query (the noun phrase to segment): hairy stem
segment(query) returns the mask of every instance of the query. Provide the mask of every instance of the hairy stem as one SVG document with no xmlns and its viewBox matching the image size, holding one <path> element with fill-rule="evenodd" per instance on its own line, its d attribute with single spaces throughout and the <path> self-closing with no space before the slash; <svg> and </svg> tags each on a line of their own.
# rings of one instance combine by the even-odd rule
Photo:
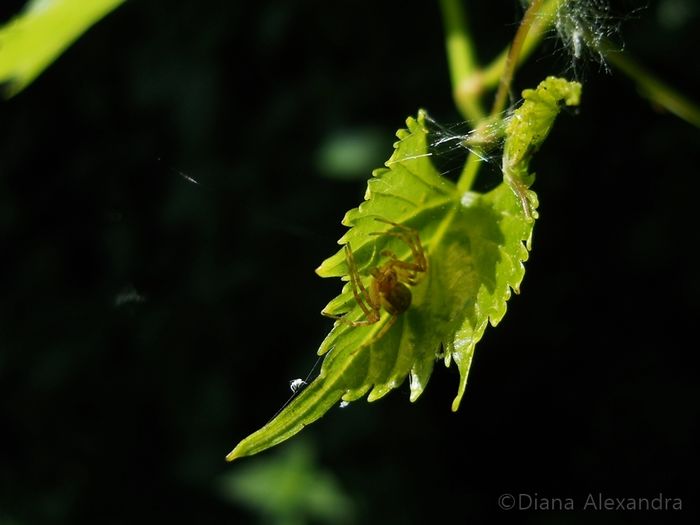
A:
<svg viewBox="0 0 700 525">
<path fill-rule="evenodd" d="M 468 120 L 475 122 L 481 120 L 485 115 L 480 103 L 480 96 L 482 92 L 481 81 L 481 74 L 477 62 L 473 41 L 467 26 L 467 18 L 459 0 L 441 0 L 440 4 L 446 33 L 446 49 L 455 103 L 461 114 Z"/>
</svg>

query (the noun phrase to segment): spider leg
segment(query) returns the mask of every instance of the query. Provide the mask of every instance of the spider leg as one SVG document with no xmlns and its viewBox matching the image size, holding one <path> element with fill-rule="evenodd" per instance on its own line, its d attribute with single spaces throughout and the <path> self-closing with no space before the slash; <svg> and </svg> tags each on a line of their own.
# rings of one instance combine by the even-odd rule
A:
<svg viewBox="0 0 700 525">
<path fill-rule="evenodd" d="M 359 275 L 352 250 L 349 244 L 345 244 L 345 251 L 348 268 L 350 282 L 354 297 L 358 305 L 362 311 L 366 319 L 361 321 L 353 321 L 345 320 L 344 316 L 339 319 L 353 326 L 361 326 L 374 324 L 380 319 L 379 306 L 373 302 L 372 297 L 363 284 Z"/>
<path fill-rule="evenodd" d="M 371 232 L 370 235 L 395 237 L 405 242 L 411 250 L 413 258 L 415 262 L 408 262 L 400 261 L 396 255 L 389 250 L 382 250 L 381 255 L 392 259 L 391 264 L 395 267 L 399 267 L 414 272 L 413 278 L 416 277 L 415 273 L 427 271 L 427 261 L 419 239 L 417 246 L 411 237 L 401 232 L 395 232 L 389 231 L 387 232 Z"/>
<path fill-rule="evenodd" d="M 400 229 L 410 230 L 412 229 L 408 227 L 388 220 L 381 217 L 375 217 L 374 220 L 387 224 L 391 225 Z"/>
<path fill-rule="evenodd" d="M 405 233 L 403 239 L 410 248 L 415 262 L 420 268 L 420 271 L 424 272 L 427 271 L 427 259 L 417 230 L 400 225 L 398 225 L 401 230 Z"/>
<path fill-rule="evenodd" d="M 424 272 L 427 271 L 427 259 L 417 230 L 385 219 L 376 217 L 375 220 L 381 222 L 391 225 L 401 231 L 372 232 L 370 235 L 378 235 L 376 236 L 386 235 L 398 238 L 404 241 L 410 248 L 416 267 L 416 271 Z"/>
<path fill-rule="evenodd" d="M 388 264 L 399 276 L 399 280 L 412 286 L 418 285 L 421 277 L 418 272 L 424 271 L 413 263 L 404 262 L 393 258 Z"/>
<path fill-rule="evenodd" d="M 392 267 L 399 268 L 410 271 L 414 273 L 423 271 L 423 267 L 417 263 L 413 262 L 401 261 L 394 253 L 389 250 L 383 250 L 380 254 L 391 259 L 388 264 Z"/>
</svg>

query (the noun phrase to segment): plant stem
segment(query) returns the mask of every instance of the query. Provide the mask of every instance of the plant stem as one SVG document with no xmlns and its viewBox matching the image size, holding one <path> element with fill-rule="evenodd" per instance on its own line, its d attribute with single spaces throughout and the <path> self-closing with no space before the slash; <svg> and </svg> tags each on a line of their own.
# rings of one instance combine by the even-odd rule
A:
<svg viewBox="0 0 700 525">
<path fill-rule="evenodd" d="M 491 114 L 493 116 L 499 114 L 505 107 L 517 64 L 526 38 L 531 28 L 542 5 L 543 0 L 532 0 L 517 31 L 507 56 L 492 109 Z"/>
<path fill-rule="evenodd" d="M 470 190 L 476 178 L 482 160 L 477 155 L 470 151 L 468 155 L 466 163 L 461 173 L 456 187 L 461 194 Z"/>
<path fill-rule="evenodd" d="M 533 20 L 516 61 L 516 66 L 524 62 L 539 44 L 545 33 L 552 24 L 559 8 L 564 0 L 545 0 Z M 504 50 L 491 64 L 484 68 L 482 75 L 482 80 L 484 88 L 491 88 L 497 86 L 505 69 L 511 47 Z"/>
<path fill-rule="evenodd" d="M 468 120 L 476 123 L 485 116 L 479 100 L 482 91 L 480 70 L 477 63 L 475 51 L 471 35 L 468 29 L 466 15 L 459 0 L 441 0 L 440 4 L 446 33 L 446 48 L 455 104 L 462 115 Z"/>
<path fill-rule="evenodd" d="M 545 32 L 553 22 L 554 18 L 559 7 L 564 0 L 532 0 L 516 33 L 512 45 L 501 54 L 479 77 L 481 89 L 492 87 L 498 84 L 499 88 L 495 97 L 490 119 L 479 122 L 483 125 L 493 121 L 504 108 L 516 68 L 535 48 L 541 40 Z M 463 192 L 468 191 L 474 183 L 481 163 L 479 156 L 470 152 L 457 184 L 459 190 Z"/>
<path fill-rule="evenodd" d="M 669 111 L 692 125 L 700 128 L 700 107 L 657 77 L 626 54 L 611 52 L 606 55 L 607 60 L 626 75 L 636 82 L 641 95 Z"/>
</svg>

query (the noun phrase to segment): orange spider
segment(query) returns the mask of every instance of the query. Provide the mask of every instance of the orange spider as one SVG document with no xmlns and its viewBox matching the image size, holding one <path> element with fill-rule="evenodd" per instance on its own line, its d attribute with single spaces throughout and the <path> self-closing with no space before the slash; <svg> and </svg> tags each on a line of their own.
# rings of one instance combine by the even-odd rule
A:
<svg viewBox="0 0 700 525">
<path fill-rule="evenodd" d="M 389 320 L 373 338 L 372 342 L 382 337 L 395 322 L 398 316 L 408 310 L 412 301 L 412 295 L 408 286 L 416 286 L 428 270 L 428 263 L 417 230 L 383 219 L 377 218 L 375 220 L 394 226 L 394 230 L 370 233 L 370 235 L 395 237 L 404 241 L 410 248 L 414 262 L 407 262 L 399 260 L 394 253 L 388 250 L 381 251 L 381 255 L 390 258 L 387 262 L 368 271 L 373 278 L 368 288 L 362 283 L 351 247 L 348 242 L 344 247 L 351 285 L 354 297 L 366 319 L 354 321 L 341 317 L 336 318 L 352 326 L 366 326 L 376 323 L 380 320 L 382 307 L 390 314 Z"/>
</svg>

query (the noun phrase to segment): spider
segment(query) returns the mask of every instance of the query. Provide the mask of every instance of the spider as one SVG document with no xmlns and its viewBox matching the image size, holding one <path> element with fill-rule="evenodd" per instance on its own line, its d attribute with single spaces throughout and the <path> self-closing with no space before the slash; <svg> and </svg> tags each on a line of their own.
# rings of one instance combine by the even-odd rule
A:
<svg viewBox="0 0 700 525">
<path fill-rule="evenodd" d="M 344 248 L 353 295 L 364 315 L 364 319 L 352 321 L 340 316 L 335 318 L 354 327 L 372 325 L 380 320 L 382 308 L 390 314 L 389 320 L 372 339 L 372 343 L 382 337 L 395 322 L 398 316 L 408 310 L 412 301 L 412 295 L 409 286 L 416 286 L 428 270 L 428 263 L 417 230 L 380 218 L 374 220 L 391 225 L 394 229 L 384 232 L 374 232 L 369 235 L 395 237 L 405 242 L 411 250 L 413 262 L 400 261 L 395 254 L 388 250 L 383 250 L 380 255 L 390 258 L 387 262 L 370 270 L 372 280 L 368 287 L 362 283 L 350 244 L 345 244 Z"/>
</svg>

